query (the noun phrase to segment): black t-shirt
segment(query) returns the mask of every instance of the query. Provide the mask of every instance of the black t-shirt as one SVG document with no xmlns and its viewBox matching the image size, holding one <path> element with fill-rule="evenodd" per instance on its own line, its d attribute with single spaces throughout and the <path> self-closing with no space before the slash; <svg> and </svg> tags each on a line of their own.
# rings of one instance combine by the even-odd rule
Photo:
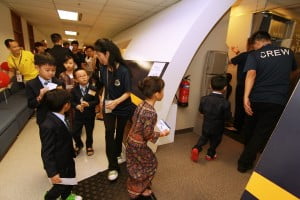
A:
<svg viewBox="0 0 300 200">
<path fill-rule="evenodd" d="M 245 84 L 245 80 L 246 74 L 244 71 L 245 64 L 249 53 L 253 51 L 247 51 L 249 52 L 245 52 L 241 53 L 233 58 L 232 57 L 231 62 L 235 65 L 237 65 L 237 84 L 239 85 L 243 85 Z"/>
<path fill-rule="evenodd" d="M 296 69 L 296 63 L 294 55 L 292 51 L 287 48 L 270 45 L 266 45 L 260 49 L 249 54 L 246 62 L 244 71 L 246 72 L 249 70 L 256 70 L 256 76 L 254 84 L 250 96 L 250 100 L 253 102 L 258 102 L 273 103 L 278 104 L 285 105 L 287 101 L 289 88 L 290 76 L 291 71 Z"/>
<path fill-rule="evenodd" d="M 101 67 L 100 70 L 101 75 L 100 76 L 100 82 L 102 86 L 102 83 L 105 87 L 105 99 L 113 100 L 118 98 L 124 94 L 126 92 L 131 92 L 132 88 L 131 81 L 131 77 L 130 72 L 128 68 L 122 65 L 119 65 L 118 69 L 116 70 L 114 74 L 106 69 L 108 68 L 106 67 Z M 124 101 L 117 106 L 112 112 L 114 114 L 122 116 L 131 116 L 134 111 L 135 105 L 131 102 L 131 98 L 129 97 Z M 108 78 L 107 80 L 107 76 L 108 74 Z"/>
</svg>

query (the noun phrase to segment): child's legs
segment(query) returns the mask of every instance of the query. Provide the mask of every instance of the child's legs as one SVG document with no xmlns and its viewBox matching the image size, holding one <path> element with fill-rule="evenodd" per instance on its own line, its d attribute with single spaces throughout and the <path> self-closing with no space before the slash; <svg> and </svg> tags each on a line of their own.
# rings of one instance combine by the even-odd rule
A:
<svg viewBox="0 0 300 200">
<path fill-rule="evenodd" d="M 206 133 L 204 131 L 203 133 L 198 140 L 197 144 L 192 148 L 197 148 L 199 151 L 200 153 L 202 150 L 202 146 L 206 144 L 207 143 L 209 138 L 208 137 Z"/>
<path fill-rule="evenodd" d="M 92 118 L 87 119 L 86 123 L 85 121 L 86 137 L 86 148 L 92 148 L 93 144 L 93 133 L 95 121 L 95 116 L 92 116 Z"/>
<path fill-rule="evenodd" d="M 83 124 L 84 123 L 78 120 L 74 120 L 73 129 L 73 135 L 72 133 L 75 143 L 76 147 L 81 147 L 79 148 L 83 147 L 83 143 L 81 139 L 82 130 Z"/>
<path fill-rule="evenodd" d="M 72 187 L 74 187 L 70 185 L 66 185 L 54 184 L 52 188 L 47 192 L 45 196 L 45 200 L 55 200 L 59 197 L 61 196 L 63 200 L 67 198 L 71 193 Z"/>
<path fill-rule="evenodd" d="M 210 135 L 209 139 L 210 143 L 210 146 L 207 152 L 207 155 L 211 156 L 209 157 L 214 157 L 216 153 L 216 148 L 218 147 L 222 140 L 222 133 L 218 134 L 216 134 Z"/>
<path fill-rule="evenodd" d="M 128 120 L 128 117 L 118 116 L 117 117 L 116 137 L 115 139 L 116 143 L 116 154 L 118 158 L 121 154 L 122 150 L 122 144 L 124 132 L 124 130 Z"/>
</svg>

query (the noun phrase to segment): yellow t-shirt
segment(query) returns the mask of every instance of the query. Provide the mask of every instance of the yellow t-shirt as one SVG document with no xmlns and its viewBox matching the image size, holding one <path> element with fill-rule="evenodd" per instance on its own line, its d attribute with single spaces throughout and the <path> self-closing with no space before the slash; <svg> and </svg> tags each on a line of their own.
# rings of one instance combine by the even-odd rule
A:
<svg viewBox="0 0 300 200">
<path fill-rule="evenodd" d="M 7 60 L 9 68 L 12 69 L 19 70 L 19 71 L 23 76 L 24 80 L 26 81 L 30 80 L 34 78 L 38 75 L 38 71 L 35 66 L 34 63 L 34 55 L 29 51 L 21 50 L 20 56 L 19 57 L 15 57 L 11 54 L 8 56 Z"/>
</svg>

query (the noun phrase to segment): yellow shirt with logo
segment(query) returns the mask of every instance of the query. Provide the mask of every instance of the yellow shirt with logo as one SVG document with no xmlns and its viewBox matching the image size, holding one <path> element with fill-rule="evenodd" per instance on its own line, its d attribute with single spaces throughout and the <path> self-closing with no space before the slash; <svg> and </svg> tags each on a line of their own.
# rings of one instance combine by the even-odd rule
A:
<svg viewBox="0 0 300 200">
<path fill-rule="evenodd" d="M 29 51 L 21 50 L 20 56 L 18 57 L 14 57 L 11 53 L 8 57 L 7 60 L 9 68 L 17 70 L 23 75 L 24 81 L 27 81 L 33 79 L 38 75 L 38 71 L 36 68 L 34 64 L 34 55 Z"/>
</svg>

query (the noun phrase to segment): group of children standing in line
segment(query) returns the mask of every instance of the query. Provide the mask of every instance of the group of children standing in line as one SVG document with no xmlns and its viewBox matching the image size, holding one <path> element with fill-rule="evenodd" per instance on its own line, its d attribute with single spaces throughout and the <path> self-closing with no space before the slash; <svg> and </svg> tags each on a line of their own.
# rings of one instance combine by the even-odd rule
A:
<svg viewBox="0 0 300 200">
<path fill-rule="evenodd" d="M 41 152 L 44 168 L 53 185 L 45 195 L 45 200 L 53 200 L 59 198 L 70 200 L 79 200 L 83 198 L 72 193 L 72 186 L 63 184 L 62 178 L 72 178 L 76 177 L 74 159 L 80 152 L 84 145 L 81 139 L 82 129 L 85 125 L 86 133 L 86 152 L 88 156 L 94 155 L 93 142 L 93 132 L 95 121 L 95 108 L 99 103 L 99 89 L 92 83 L 85 69 L 80 68 L 74 69 L 74 61 L 72 57 L 66 57 L 64 61 L 65 70 L 58 77 L 54 76 L 56 72 L 55 60 L 48 52 L 34 55 L 34 62 L 39 72 L 38 76 L 26 83 L 26 91 L 29 107 L 36 110 L 36 118 L 39 129 L 42 146 Z M 103 105 L 105 132 L 106 152 L 109 164 L 108 180 L 114 181 L 118 178 L 119 166 L 118 158 L 122 150 L 123 131 L 128 121 L 134 113 L 133 124 L 141 124 L 137 127 L 133 126 L 129 132 L 133 148 L 128 148 L 137 151 L 136 155 L 128 152 L 127 159 L 131 161 L 127 164 L 128 170 L 132 172 L 130 176 L 130 181 L 128 185 L 130 197 L 136 199 L 156 199 L 150 187 L 152 179 L 156 170 L 156 158 L 147 145 L 147 140 L 154 140 L 160 137 L 168 135 L 170 131 L 155 132 L 154 128 L 157 119 L 154 107 L 155 102 L 162 99 L 164 83 L 162 79 L 157 77 L 147 77 L 141 83 L 140 88 L 146 98 L 142 111 L 137 111 L 130 98 L 131 86 L 131 74 L 124 61 L 118 48 L 112 41 L 105 39 L 100 39 L 95 42 L 97 57 L 103 67 L 100 68 L 99 84 L 104 90 L 104 98 Z M 138 172 L 132 169 L 138 165 L 143 166 L 148 166 L 152 163 L 151 171 Z M 144 156 L 143 160 L 139 160 L 140 154 Z M 146 151 L 138 152 L 141 147 Z M 146 182 L 141 188 L 141 182 Z M 138 177 L 143 173 L 144 178 Z M 72 145 L 75 140 L 75 147 Z"/>
</svg>

